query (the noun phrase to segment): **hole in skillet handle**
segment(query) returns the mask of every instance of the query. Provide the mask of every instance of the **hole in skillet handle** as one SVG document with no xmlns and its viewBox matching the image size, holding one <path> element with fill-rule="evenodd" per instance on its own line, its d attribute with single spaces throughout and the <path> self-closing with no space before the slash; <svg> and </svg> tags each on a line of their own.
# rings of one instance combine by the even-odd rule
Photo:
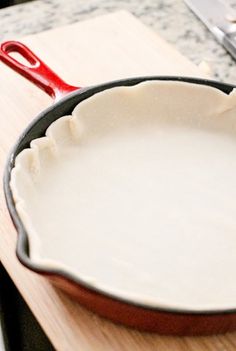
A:
<svg viewBox="0 0 236 351">
<path fill-rule="evenodd" d="M 30 67 L 31 68 L 37 65 L 37 63 L 35 62 L 32 63 L 27 60 L 24 56 L 17 52 L 13 51 L 14 52 L 10 52 L 9 55 L 15 59 L 17 61 L 23 65 L 27 67 Z"/>
<path fill-rule="evenodd" d="M 64 96 L 71 92 L 79 89 L 80 87 L 72 86 L 66 83 L 57 75 L 41 60 L 26 46 L 22 43 L 15 41 L 8 41 L 1 44 L 0 49 L 0 61 L 4 62 L 7 66 L 11 68 L 18 73 L 23 76 L 44 91 L 56 101 L 60 100 Z M 27 65 L 21 62 L 17 59 L 16 54 L 21 56 L 27 64 Z"/>
</svg>

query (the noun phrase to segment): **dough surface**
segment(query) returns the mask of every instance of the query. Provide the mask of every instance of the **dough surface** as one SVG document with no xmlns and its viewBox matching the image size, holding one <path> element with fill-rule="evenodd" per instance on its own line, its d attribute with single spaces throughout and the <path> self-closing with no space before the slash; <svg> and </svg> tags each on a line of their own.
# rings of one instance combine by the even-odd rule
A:
<svg viewBox="0 0 236 351">
<path fill-rule="evenodd" d="M 211 87 L 180 82 L 150 81 L 131 87 L 117 87 L 98 93 L 77 105 L 72 115 L 60 118 L 49 127 L 45 137 L 33 141 L 30 148 L 22 151 L 17 157 L 11 177 L 11 186 L 18 213 L 29 235 L 31 260 L 45 267 L 55 267 L 71 273 L 93 286 L 120 297 L 150 306 L 176 308 L 194 311 L 236 308 L 236 283 L 235 279 L 236 261 L 236 96 L 234 90 L 229 96 Z"/>
</svg>

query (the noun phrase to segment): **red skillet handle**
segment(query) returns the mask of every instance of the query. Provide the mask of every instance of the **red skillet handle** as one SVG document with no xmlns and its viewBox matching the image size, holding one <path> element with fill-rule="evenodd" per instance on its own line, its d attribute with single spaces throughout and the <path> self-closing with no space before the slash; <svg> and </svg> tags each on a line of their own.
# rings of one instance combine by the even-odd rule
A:
<svg viewBox="0 0 236 351">
<path fill-rule="evenodd" d="M 61 79 L 45 64 L 30 50 L 23 44 L 19 42 L 15 41 L 8 41 L 1 44 L 0 49 L 0 60 L 2 61 L 11 68 L 32 82 L 40 88 L 57 101 L 58 100 L 70 92 L 79 89 L 79 87 L 75 87 L 67 84 Z M 27 66 L 21 63 L 8 54 L 12 52 L 15 52 L 20 54 L 28 61 L 29 65 Z"/>
</svg>

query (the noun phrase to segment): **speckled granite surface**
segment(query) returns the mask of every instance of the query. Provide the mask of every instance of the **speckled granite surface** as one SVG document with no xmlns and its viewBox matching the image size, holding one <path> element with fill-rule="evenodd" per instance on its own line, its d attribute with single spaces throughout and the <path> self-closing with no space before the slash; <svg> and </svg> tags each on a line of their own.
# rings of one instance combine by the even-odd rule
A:
<svg viewBox="0 0 236 351">
<path fill-rule="evenodd" d="M 195 17 L 182 0 L 78 0 L 38 0 L 32 2 L 7 8 L 0 10 L 0 41 L 19 38 L 25 35 L 36 33 L 49 29 L 94 17 L 98 15 L 115 11 L 121 9 L 125 9 L 129 11 L 139 18 L 142 22 L 149 26 L 163 37 L 191 60 L 198 64 L 203 60 L 207 61 L 211 65 L 215 78 L 236 84 L 236 62 L 231 57 L 215 40 L 211 34 L 199 20 Z"/>
</svg>

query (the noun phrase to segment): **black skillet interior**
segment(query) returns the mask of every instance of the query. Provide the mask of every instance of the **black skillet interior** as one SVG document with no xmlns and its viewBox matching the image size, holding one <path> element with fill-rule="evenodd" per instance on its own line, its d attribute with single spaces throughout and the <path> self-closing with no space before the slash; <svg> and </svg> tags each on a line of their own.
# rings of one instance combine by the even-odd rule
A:
<svg viewBox="0 0 236 351">
<path fill-rule="evenodd" d="M 14 202 L 10 187 L 10 179 L 11 171 L 14 166 L 15 158 L 23 149 L 27 148 L 32 140 L 44 136 L 46 130 L 53 121 L 65 115 L 71 114 L 76 105 L 95 94 L 104 90 L 119 86 L 132 86 L 142 82 L 151 80 L 174 81 L 184 82 L 210 86 L 218 89 L 227 94 L 231 92 L 234 86 L 229 84 L 204 79 L 200 79 L 185 77 L 152 76 L 150 77 L 141 77 L 115 81 L 96 86 L 80 89 L 69 94 L 58 102 L 39 114 L 30 124 L 26 130 L 22 133 L 11 152 L 6 165 L 4 177 L 4 188 L 7 205 L 14 224 L 18 233 L 18 238 L 16 252 L 19 259 L 23 265 L 36 272 L 44 274 L 54 274 L 63 276 L 77 283 L 84 285 L 91 289 L 91 287 L 73 276 L 57 270 L 44 269 L 38 265 L 32 263 L 30 256 L 28 238 L 27 234 L 15 208 Z"/>
</svg>

